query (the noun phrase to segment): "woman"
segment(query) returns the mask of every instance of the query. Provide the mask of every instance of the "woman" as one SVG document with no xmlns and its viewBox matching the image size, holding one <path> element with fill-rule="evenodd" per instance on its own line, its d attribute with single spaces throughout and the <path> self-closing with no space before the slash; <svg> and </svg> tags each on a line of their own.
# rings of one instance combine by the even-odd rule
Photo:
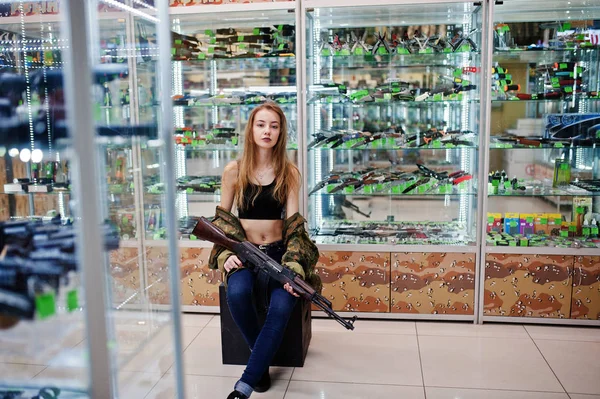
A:
<svg viewBox="0 0 600 399">
<path fill-rule="evenodd" d="M 277 104 L 269 102 L 255 108 L 252 112 L 245 130 L 245 142 L 243 155 L 239 161 L 233 161 L 226 166 L 222 177 L 221 204 L 217 209 L 213 223 L 224 230 L 233 239 L 251 241 L 273 259 L 298 273 L 318 290 L 320 282 L 313 271 L 319 253 L 304 229 L 304 219 L 298 214 L 299 204 L 300 172 L 287 158 L 287 123 L 285 115 Z M 298 296 L 289 284 L 282 286 L 274 280 L 267 279 L 262 288 L 256 285 L 257 294 L 266 293 L 265 300 L 268 311 L 264 326 L 260 328 L 253 300 L 256 281 L 263 279 L 245 267 L 234 253 L 215 244 L 211 255 L 210 266 L 224 271 L 227 288 L 227 300 L 232 316 L 252 351 L 246 369 L 227 399 L 247 399 L 253 391 L 264 392 L 270 387 L 269 365 L 281 343 L 286 326 Z M 234 203 L 238 210 L 238 219 L 230 213 Z"/>
</svg>

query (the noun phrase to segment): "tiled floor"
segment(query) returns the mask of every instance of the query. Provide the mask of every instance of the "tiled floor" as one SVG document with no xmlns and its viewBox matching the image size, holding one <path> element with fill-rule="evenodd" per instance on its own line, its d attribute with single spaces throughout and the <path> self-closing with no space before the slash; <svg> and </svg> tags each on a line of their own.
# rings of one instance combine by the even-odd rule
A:
<svg viewBox="0 0 600 399">
<path fill-rule="evenodd" d="M 369 399 L 400 398 L 413 399 L 600 399 L 600 328 L 584 328 L 457 323 L 358 320 L 354 332 L 347 331 L 332 320 L 312 319 L 313 336 L 304 368 L 272 368 L 273 386 L 268 392 L 251 396 L 266 399 Z M 183 356 L 186 398 L 225 399 L 243 370 L 243 366 L 221 365 L 220 321 L 218 316 L 185 314 L 183 318 Z M 119 398 L 173 399 L 175 395 L 171 329 L 162 329 L 141 352 L 130 360 L 119 376 Z M 88 373 L 77 364 L 67 364 L 51 361 L 27 364 L 22 358 L 0 359 L 0 374 L 51 383 L 69 376 L 74 381 L 84 382 Z M 67 340 L 73 349 L 84 347 L 86 342 L 79 333 Z M 131 340 L 132 328 L 126 330 Z"/>
<path fill-rule="evenodd" d="M 253 394 L 252 398 L 277 399 L 341 399 L 345 398 L 362 399 L 404 398 L 425 399 L 600 399 L 600 328 L 583 328 L 457 323 L 358 320 L 355 331 L 349 333 L 332 320 L 312 319 L 313 336 L 304 368 L 277 368 L 273 370 L 274 386 L 265 394 Z M 184 352 L 186 398 L 226 398 L 244 367 L 221 365 L 220 321 L 218 316 L 193 315 L 187 314 L 183 321 L 186 328 L 194 327 L 201 330 Z M 151 399 L 174 398 L 170 370 L 145 398 Z"/>
</svg>

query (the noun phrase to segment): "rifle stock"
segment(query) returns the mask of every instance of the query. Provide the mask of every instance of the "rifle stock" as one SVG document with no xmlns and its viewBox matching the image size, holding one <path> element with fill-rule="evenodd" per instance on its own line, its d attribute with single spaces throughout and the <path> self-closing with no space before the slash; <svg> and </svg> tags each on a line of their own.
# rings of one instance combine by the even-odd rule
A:
<svg viewBox="0 0 600 399">
<path fill-rule="evenodd" d="M 223 231 L 214 225 L 204 217 L 201 217 L 196 225 L 193 230 L 192 234 L 201 239 L 207 241 L 217 244 L 235 252 L 237 247 L 240 243 L 227 237 Z"/>
<path fill-rule="evenodd" d="M 357 317 L 353 316 L 349 321 L 342 318 L 333 311 L 331 302 L 317 292 L 299 276 L 293 271 L 283 266 L 264 253 L 251 243 L 247 241 L 240 242 L 228 238 L 223 231 L 202 216 L 193 230 L 193 234 L 203 240 L 209 241 L 222 246 L 235 252 L 242 262 L 248 267 L 257 272 L 264 271 L 271 277 L 283 285 L 289 284 L 297 294 L 313 303 L 325 312 L 328 316 L 333 318 L 347 329 L 354 330 L 353 324 Z"/>
</svg>

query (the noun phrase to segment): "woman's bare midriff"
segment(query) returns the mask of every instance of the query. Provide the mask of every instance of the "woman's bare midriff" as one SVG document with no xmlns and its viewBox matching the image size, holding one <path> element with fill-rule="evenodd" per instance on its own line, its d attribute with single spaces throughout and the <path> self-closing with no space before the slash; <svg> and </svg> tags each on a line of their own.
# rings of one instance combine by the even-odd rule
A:
<svg viewBox="0 0 600 399">
<path fill-rule="evenodd" d="M 282 240 L 283 220 L 264 220 L 244 219 L 240 219 L 241 224 L 246 234 L 247 240 L 255 244 L 268 244 Z"/>
</svg>

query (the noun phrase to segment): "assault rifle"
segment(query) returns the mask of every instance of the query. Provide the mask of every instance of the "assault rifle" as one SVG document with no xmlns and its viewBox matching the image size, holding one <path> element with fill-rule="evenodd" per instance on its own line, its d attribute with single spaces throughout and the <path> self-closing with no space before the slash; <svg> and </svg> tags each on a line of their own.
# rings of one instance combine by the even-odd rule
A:
<svg viewBox="0 0 600 399">
<path fill-rule="evenodd" d="M 261 271 L 265 272 L 271 277 L 283 285 L 289 283 L 293 290 L 302 297 L 310 301 L 324 311 L 328 316 L 333 318 L 347 329 L 354 330 L 354 322 L 358 316 L 354 316 L 349 320 L 344 319 L 332 310 L 332 306 L 331 302 L 318 293 L 299 276 L 294 272 L 278 263 L 258 249 L 258 248 L 248 241 L 239 242 L 228 238 L 223 231 L 211 223 L 206 218 L 201 217 L 194 229 L 193 234 L 199 238 L 222 246 L 236 253 L 239 259 L 248 267 L 257 273 Z"/>
</svg>

